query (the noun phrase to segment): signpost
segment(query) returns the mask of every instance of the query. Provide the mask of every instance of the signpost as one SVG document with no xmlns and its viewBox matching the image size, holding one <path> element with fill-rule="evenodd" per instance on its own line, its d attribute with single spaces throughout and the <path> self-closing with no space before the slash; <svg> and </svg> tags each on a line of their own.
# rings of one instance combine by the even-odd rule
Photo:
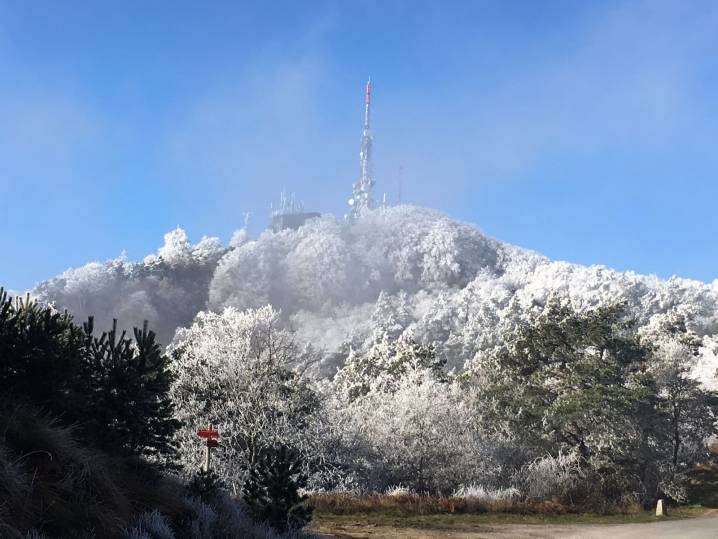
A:
<svg viewBox="0 0 718 539">
<path fill-rule="evenodd" d="M 201 438 L 205 440 L 205 455 L 204 470 L 209 473 L 210 470 L 210 462 L 211 450 L 220 446 L 218 439 L 219 437 L 219 432 L 215 430 L 212 425 L 207 429 L 202 429 L 197 431 L 197 435 Z"/>
<path fill-rule="evenodd" d="M 200 438 L 211 439 L 218 439 L 219 437 L 219 432 L 215 430 L 214 430 L 213 426 L 210 426 L 209 429 L 204 429 L 197 431 L 197 433 Z"/>
</svg>

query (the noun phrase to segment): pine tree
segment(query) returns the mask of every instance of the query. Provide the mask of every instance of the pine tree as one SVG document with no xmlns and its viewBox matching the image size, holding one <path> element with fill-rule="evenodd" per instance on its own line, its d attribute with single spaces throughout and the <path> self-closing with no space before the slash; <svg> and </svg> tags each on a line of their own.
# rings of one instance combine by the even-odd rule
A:
<svg viewBox="0 0 718 539">
<path fill-rule="evenodd" d="M 483 396 L 482 412 L 487 429 L 510 432 L 542 452 L 578 451 L 583 465 L 595 471 L 605 484 L 601 486 L 606 497 L 619 496 L 629 490 L 644 490 L 645 496 L 655 485 L 650 475 L 655 462 L 664 458 L 665 436 L 659 426 L 662 420 L 656 383 L 647 370 L 651 353 L 631 331 L 632 321 L 626 317 L 623 305 L 609 306 L 579 314 L 555 302 L 535 323 L 520 329 L 481 374 Z"/>
<path fill-rule="evenodd" d="M 299 494 L 299 490 L 307 485 L 307 477 L 302 470 L 302 462 L 297 452 L 281 444 L 278 448 L 265 448 L 256 465 L 249 470 L 249 476 L 243 488 L 243 497 L 257 517 L 279 531 L 302 528 L 310 521 L 313 509 L 303 504 L 308 497 Z"/>
<path fill-rule="evenodd" d="M 0 393 L 28 400 L 57 416 L 64 416 L 67 411 L 67 404 L 75 395 L 73 391 L 83 338 L 82 330 L 74 325 L 68 312 L 61 313 L 50 307 L 40 305 L 29 298 L 12 298 L 0 287 Z"/>
<path fill-rule="evenodd" d="M 225 484 L 219 476 L 212 470 L 207 471 L 203 469 L 195 473 L 187 486 L 187 490 L 190 496 L 198 498 L 204 502 L 212 505 L 220 496 L 222 492 L 226 488 Z"/>
<path fill-rule="evenodd" d="M 11 299 L 0 287 L 0 394 L 26 400 L 40 406 L 63 424 L 76 424 L 80 433 L 89 441 L 106 449 L 149 455 L 171 455 L 173 451 L 171 439 L 179 424 L 173 417 L 173 406 L 168 394 L 172 378 L 169 371 L 169 361 L 145 323 L 144 328 L 134 330 L 134 342 L 123 333 L 118 335 L 116 321 L 110 332 L 94 338 L 92 317 L 80 328 L 67 312 L 60 313 L 50 306 L 43 306 L 30 299 Z"/>
<path fill-rule="evenodd" d="M 97 337 L 93 337 L 93 321 L 91 317 L 84 326 L 86 335 L 84 374 L 87 386 L 88 416 L 83 426 L 85 431 L 97 440 L 100 446 L 110 449 L 122 449 L 130 453 L 158 456 L 168 456 L 174 453 L 172 438 L 180 423 L 173 417 L 173 405 L 168 395 L 172 377 L 169 370 L 169 357 L 163 354 L 153 332 L 148 330 L 146 321 L 142 329 L 134 328 L 134 342 L 123 332 L 118 335 L 116 319 L 111 330 Z"/>
</svg>

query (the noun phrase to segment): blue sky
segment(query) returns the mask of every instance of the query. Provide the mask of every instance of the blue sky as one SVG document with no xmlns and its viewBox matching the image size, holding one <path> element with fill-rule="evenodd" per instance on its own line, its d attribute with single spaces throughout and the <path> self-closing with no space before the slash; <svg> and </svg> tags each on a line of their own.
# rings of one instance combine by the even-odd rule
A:
<svg viewBox="0 0 718 539">
<path fill-rule="evenodd" d="M 341 214 L 358 171 L 362 86 L 369 73 L 375 82 L 374 130 L 377 189 L 393 200 L 402 168 L 404 201 L 439 209 L 477 225 L 494 237 L 564 260 L 667 276 L 674 274 L 709 281 L 717 278 L 718 179 L 718 2 L 615 1 L 375 2 L 351 1 L 226 2 L 140 1 L 112 2 L 0 1 L 0 283 L 20 291 L 69 267 L 118 256 L 123 250 L 134 260 L 156 250 L 164 233 L 180 223 L 194 241 L 206 234 L 228 239 L 249 211 L 254 234 L 266 226 L 269 203 L 284 189 L 297 192 L 309 209 Z"/>
</svg>

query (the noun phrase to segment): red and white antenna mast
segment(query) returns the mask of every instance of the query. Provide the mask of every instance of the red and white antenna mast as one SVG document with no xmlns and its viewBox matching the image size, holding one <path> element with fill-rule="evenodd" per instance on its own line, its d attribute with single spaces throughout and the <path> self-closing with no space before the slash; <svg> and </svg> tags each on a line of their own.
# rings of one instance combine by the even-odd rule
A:
<svg viewBox="0 0 718 539">
<path fill-rule="evenodd" d="M 365 98 L 365 114 L 364 129 L 370 129 L 370 116 L 371 94 L 371 79 L 369 78 L 366 83 Z"/>
<path fill-rule="evenodd" d="M 371 79 L 369 78 L 366 84 L 365 95 L 365 106 L 364 123 L 361 141 L 360 154 L 360 178 L 354 185 L 352 198 L 349 201 L 351 217 L 358 217 L 364 210 L 374 208 L 374 203 L 371 192 L 375 182 L 372 174 L 371 160 L 373 140 L 370 124 L 371 102 Z"/>
</svg>

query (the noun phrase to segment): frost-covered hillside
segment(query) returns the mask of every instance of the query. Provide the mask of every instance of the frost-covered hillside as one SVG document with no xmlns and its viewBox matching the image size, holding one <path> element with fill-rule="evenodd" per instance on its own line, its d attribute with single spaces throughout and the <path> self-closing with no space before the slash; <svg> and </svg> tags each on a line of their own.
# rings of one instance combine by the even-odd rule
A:
<svg viewBox="0 0 718 539">
<path fill-rule="evenodd" d="M 491 239 L 474 226 L 457 221 L 433 210 L 406 205 L 371 211 L 352 224 L 328 215 L 311 221 L 297 231 L 265 232 L 252 241 L 242 229 L 226 247 L 217 238 L 205 238 L 193 245 L 180 228 L 165 235 L 165 245 L 139 263 L 121 258 L 103 263 L 92 263 L 39 284 L 32 292 L 41 299 L 68 309 L 81 318 L 94 314 L 98 327 L 107 327 L 115 316 L 123 326 L 137 325 L 147 318 L 167 344 L 178 327 L 188 325 L 199 311 L 230 306 L 241 309 L 269 304 L 281 310 L 284 320 L 297 331 L 297 340 L 310 346 L 318 360 L 312 367 L 314 373 L 331 376 L 350 351 L 386 332 L 390 337 L 411 331 L 416 340 L 434 343 L 450 367 L 460 368 L 499 343 L 504 332 L 541 311 L 551 295 L 558 295 L 580 310 L 607 302 L 626 301 L 645 332 L 658 323 L 661 317 L 672 311 L 686 315 L 690 326 L 704 341 L 697 371 L 708 382 L 717 367 L 714 352 L 718 338 L 718 280 L 710 284 L 676 277 L 666 280 L 595 266 L 588 267 L 550 260 L 538 254 Z"/>
</svg>

